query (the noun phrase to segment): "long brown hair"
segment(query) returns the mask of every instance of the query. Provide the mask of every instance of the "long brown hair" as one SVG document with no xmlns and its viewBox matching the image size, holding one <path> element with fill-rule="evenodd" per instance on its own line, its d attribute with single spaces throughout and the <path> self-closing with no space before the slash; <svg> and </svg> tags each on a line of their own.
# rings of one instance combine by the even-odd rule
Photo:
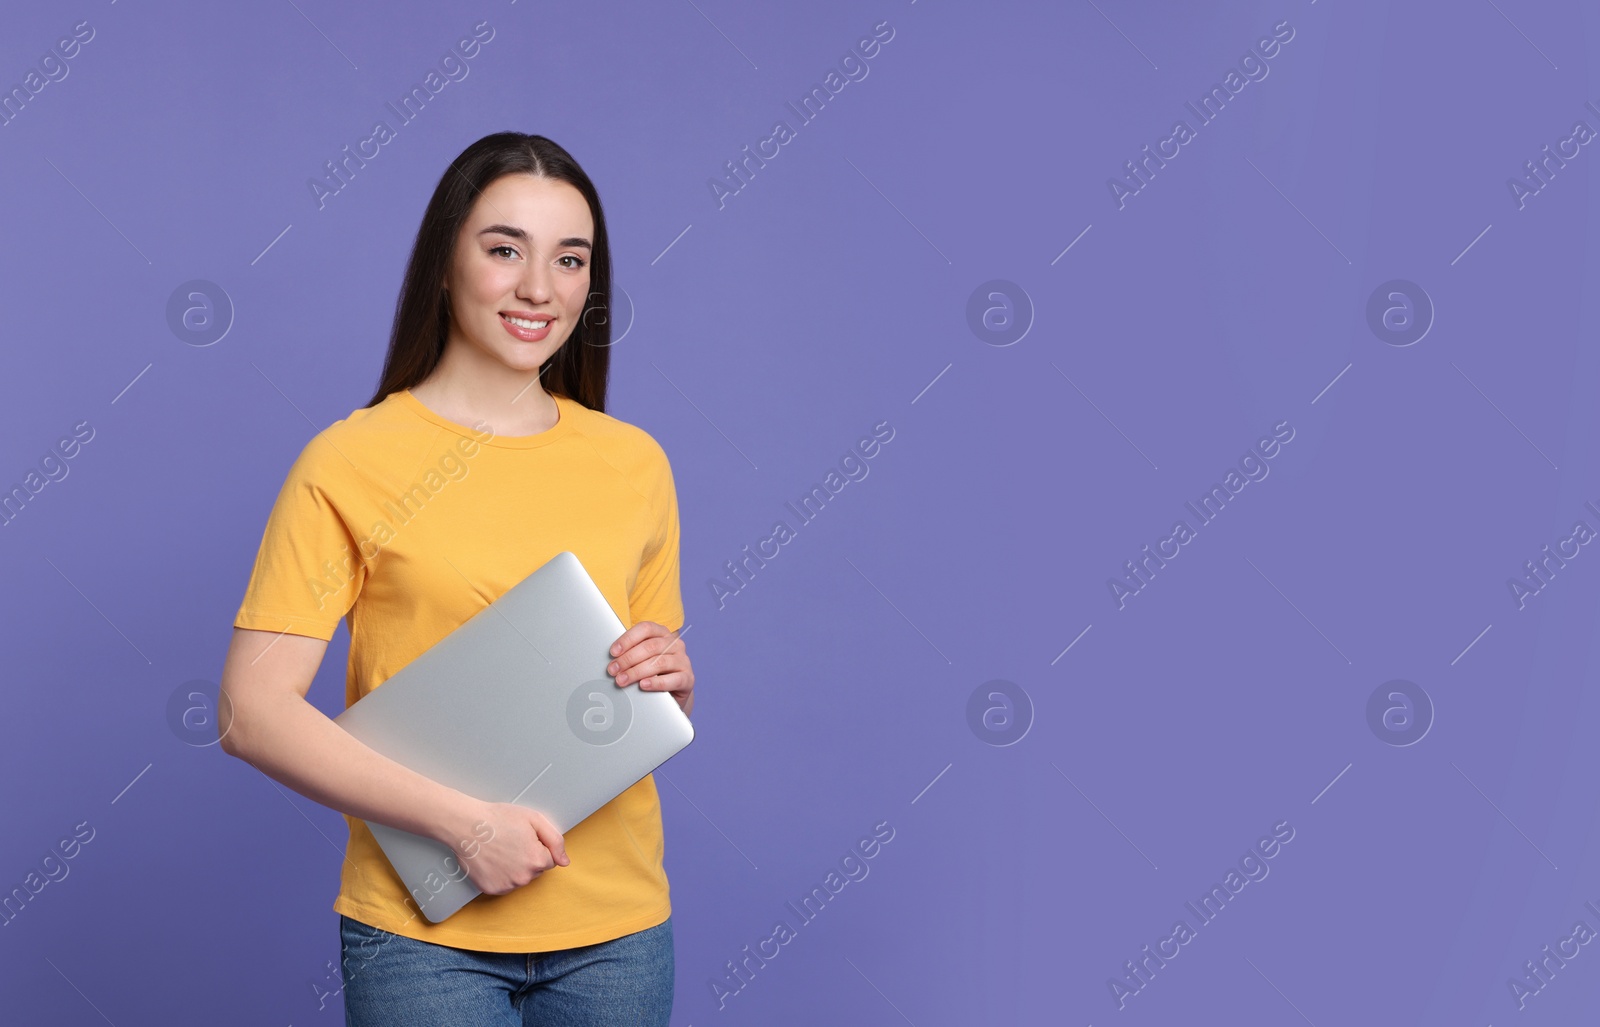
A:
<svg viewBox="0 0 1600 1027">
<path fill-rule="evenodd" d="M 564 148 L 542 136 L 509 131 L 481 137 L 455 158 L 440 179 L 423 214 L 397 302 L 388 350 L 377 391 L 366 406 L 373 407 L 392 393 L 420 384 L 438 366 L 448 337 L 450 310 L 442 295 L 460 231 L 478 197 L 487 186 L 504 175 L 523 173 L 566 182 L 578 189 L 588 203 L 595 228 L 590 261 L 590 292 L 582 315 L 566 341 L 541 369 L 541 383 L 547 392 L 565 396 L 604 413 L 609 367 L 611 266 L 603 208 L 590 178 Z"/>
</svg>

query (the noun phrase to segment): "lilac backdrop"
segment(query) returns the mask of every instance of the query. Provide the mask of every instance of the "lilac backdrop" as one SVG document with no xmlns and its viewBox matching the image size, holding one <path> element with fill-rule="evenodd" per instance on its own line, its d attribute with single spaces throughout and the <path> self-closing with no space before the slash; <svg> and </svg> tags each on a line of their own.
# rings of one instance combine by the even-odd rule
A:
<svg viewBox="0 0 1600 1027">
<path fill-rule="evenodd" d="M 698 684 L 695 743 L 660 772 L 677 940 L 676 1024 L 1570 1024 L 1600 1003 L 1600 862 L 1594 849 L 1599 712 L 1590 697 L 1600 566 L 1585 544 L 1600 524 L 1592 130 L 1600 130 L 1595 13 L 1570 0 L 981 3 L 545 5 L 530 1 L 369 9 L 309 0 L 241 7 L 94 1 L 5 12 L 0 84 L 24 91 L 3 114 L 6 370 L 0 484 L 23 486 L 3 526 L 7 800 L 0 885 L 31 896 L 4 914 L 4 1021 L 31 1024 L 338 1024 L 336 892 L 343 820 L 217 750 L 188 693 L 212 693 L 264 520 L 290 462 L 313 433 L 367 400 L 377 375 L 401 273 L 423 205 L 448 159 L 481 135 L 510 128 L 550 135 L 586 165 L 607 204 L 619 290 L 612 412 L 662 441 L 682 503 L 682 582 Z M 809 923 L 790 909 L 883 822 L 893 834 Z M 309 698 L 338 713 L 349 638 L 340 629 Z M 862 469 L 805 525 L 788 508 L 835 468 Z M 726 569 L 783 519 L 795 537 L 738 581 Z M 383 120 L 393 135 L 340 182 L 325 171 Z M 438 91 L 404 123 L 390 107 L 433 70 Z M 883 421 L 894 436 L 865 462 L 843 458 Z M 814 85 L 825 99 L 805 122 L 794 110 Z M 475 56 L 444 58 L 477 28 Z M 1217 484 L 1212 520 L 1190 510 Z"/>
</svg>

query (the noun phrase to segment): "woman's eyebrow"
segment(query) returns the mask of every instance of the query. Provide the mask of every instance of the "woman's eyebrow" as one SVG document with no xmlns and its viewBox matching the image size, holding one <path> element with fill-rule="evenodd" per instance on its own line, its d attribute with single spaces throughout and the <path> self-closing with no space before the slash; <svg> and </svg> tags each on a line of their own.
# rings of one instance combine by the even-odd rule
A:
<svg viewBox="0 0 1600 1027">
<path fill-rule="evenodd" d="M 527 232 L 518 227 L 501 224 L 494 224 L 480 230 L 479 235 L 495 233 L 509 236 L 531 246 L 531 241 Z M 558 241 L 558 247 L 580 247 L 592 250 L 590 241 L 582 237 L 569 237 Z"/>
</svg>

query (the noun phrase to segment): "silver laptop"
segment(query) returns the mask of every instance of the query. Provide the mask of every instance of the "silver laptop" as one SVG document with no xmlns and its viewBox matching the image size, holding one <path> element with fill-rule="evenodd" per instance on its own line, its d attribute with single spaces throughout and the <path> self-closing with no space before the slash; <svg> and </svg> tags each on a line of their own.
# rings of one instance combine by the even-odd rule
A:
<svg viewBox="0 0 1600 1027">
<path fill-rule="evenodd" d="M 563 834 L 684 748 L 694 738 L 691 722 L 668 692 L 642 692 L 634 682 L 620 689 L 606 672 L 611 644 L 626 630 L 574 553 L 561 552 L 333 719 L 340 726 L 375 750 L 435 780 L 486 801 L 511 802 L 543 812 Z M 370 830 L 427 920 L 438 923 L 481 894 L 448 845 L 368 820 Z"/>
</svg>

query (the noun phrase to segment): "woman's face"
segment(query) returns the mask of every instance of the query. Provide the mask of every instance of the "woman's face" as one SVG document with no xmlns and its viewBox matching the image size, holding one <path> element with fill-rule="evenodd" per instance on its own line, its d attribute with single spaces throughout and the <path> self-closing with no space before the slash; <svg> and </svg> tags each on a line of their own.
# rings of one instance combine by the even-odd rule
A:
<svg viewBox="0 0 1600 1027">
<path fill-rule="evenodd" d="M 589 294 L 594 221 L 583 195 L 569 183 L 521 173 L 501 176 L 482 191 L 459 235 L 446 284 L 451 313 L 450 345 L 467 346 L 474 357 L 493 361 L 515 370 L 536 372 L 575 330 Z M 547 323 L 529 327 L 527 321 Z"/>
</svg>

